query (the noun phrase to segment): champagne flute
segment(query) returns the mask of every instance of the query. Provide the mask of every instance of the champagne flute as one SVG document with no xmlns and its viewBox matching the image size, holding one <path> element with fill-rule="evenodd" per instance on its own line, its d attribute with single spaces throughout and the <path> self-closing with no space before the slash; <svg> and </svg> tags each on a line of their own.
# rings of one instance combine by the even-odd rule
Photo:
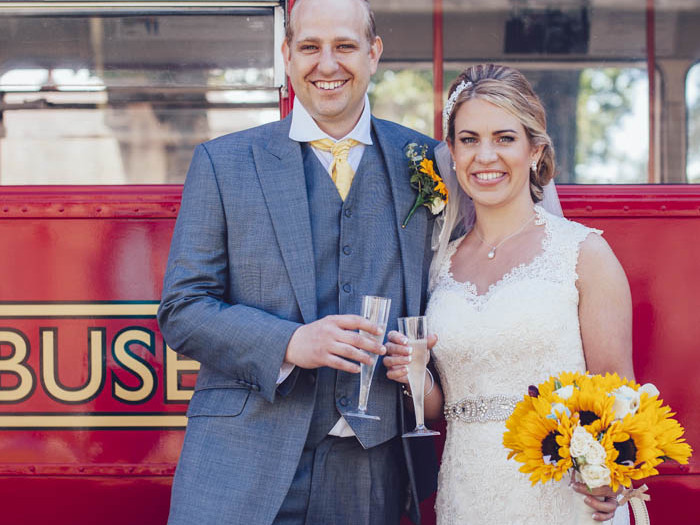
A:
<svg viewBox="0 0 700 525">
<path fill-rule="evenodd" d="M 439 435 L 439 432 L 428 429 L 424 423 L 424 393 L 426 370 L 428 359 L 427 339 L 428 335 L 428 325 L 426 316 L 416 316 L 412 317 L 403 317 L 398 319 L 399 332 L 406 336 L 408 340 L 407 346 L 412 347 L 412 358 L 408 366 L 408 379 L 412 394 L 416 423 L 416 427 L 412 432 L 404 433 L 402 437 L 416 437 L 434 435 Z"/>
<path fill-rule="evenodd" d="M 361 316 L 375 323 L 381 330 L 381 333 L 376 335 L 365 332 L 361 330 L 359 333 L 373 339 L 382 344 L 390 312 L 391 299 L 374 296 L 362 296 L 362 309 Z M 377 420 L 381 418 L 367 413 L 367 404 L 373 376 L 379 355 L 371 352 L 366 352 L 371 359 L 371 364 L 360 363 L 360 385 L 359 400 L 357 410 L 351 411 L 343 415 Z"/>
</svg>

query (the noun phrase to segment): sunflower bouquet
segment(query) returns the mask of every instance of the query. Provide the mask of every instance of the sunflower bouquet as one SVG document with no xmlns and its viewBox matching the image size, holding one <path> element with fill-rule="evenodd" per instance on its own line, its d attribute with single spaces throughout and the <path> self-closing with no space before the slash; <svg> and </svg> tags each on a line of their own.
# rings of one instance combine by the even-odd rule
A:
<svg viewBox="0 0 700 525">
<path fill-rule="evenodd" d="M 641 385 L 613 374 L 597 375 L 564 372 L 557 377 L 553 377 L 538 386 L 531 386 L 506 422 L 503 445 L 510 450 L 508 457 L 522 463 L 520 471 L 529 475 L 533 485 L 553 479 L 559 481 L 565 473 L 575 471 L 589 489 L 609 485 L 616 491 L 620 485 L 629 487 L 632 481 L 658 474 L 656 466 L 668 459 L 687 465 L 692 450 L 682 437 L 684 430 L 673 417 L 675 413 L 658 398 L 659 392 L 652 384 Z"/>
</svg>

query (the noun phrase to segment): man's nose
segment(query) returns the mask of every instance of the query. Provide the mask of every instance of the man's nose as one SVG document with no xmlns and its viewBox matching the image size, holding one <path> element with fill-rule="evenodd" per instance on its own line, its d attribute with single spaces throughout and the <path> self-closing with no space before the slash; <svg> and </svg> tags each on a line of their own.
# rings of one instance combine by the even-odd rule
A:
<svg viewBox="0 0 700 525">
<path fill-rule="evenodd" d="M 320 54 L 318 66 L 319 71 L 324 74 L 327 74 L 335 72 L 338 66 L 336 56 L 331 48 L 323 48 Z"/>
</svg>

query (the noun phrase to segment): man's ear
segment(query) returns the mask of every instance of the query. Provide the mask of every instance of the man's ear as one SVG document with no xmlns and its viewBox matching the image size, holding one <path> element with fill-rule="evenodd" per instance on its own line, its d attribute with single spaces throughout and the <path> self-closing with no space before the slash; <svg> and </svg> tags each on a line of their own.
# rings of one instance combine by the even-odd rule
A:
<svg viewBox="0 0 700 525">
<path fill-rule="evenodd" d="M 288 44 L 287 39 L 284 39 L 281 46 L 281 51 L 283 58 L 285 68 L 285 72 L 289 77 L 289 67 L 290 55 L 291 51 Z"/>
<path fill-rule="evenodd" d="M 370 68 L 371 74 L 375 74 L 377 69 L 378 64 L 383 51 L 383 42 L 381 38 L 377 36 L 374 41 L 370 46 L 369 54 L 370 58 Z"/>
</svg>

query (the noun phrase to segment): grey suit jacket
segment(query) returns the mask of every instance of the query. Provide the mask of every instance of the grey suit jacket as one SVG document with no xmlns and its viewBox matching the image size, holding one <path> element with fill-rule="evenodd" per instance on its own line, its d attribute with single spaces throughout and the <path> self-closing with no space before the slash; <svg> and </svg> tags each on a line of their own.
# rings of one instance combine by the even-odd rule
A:
<svg viewBox="0 0 700 525">
<path fill-rule="evenodd" d="M 202 363 L 188 415 L 190 419 L 173 491 L 172 523 L 196 518 L 198 523 L 207 523 L 206 514 L 222 524 L 228 515 L 242 523 L 271 523 L 291 483 L 306 438 L 314 404 L 314 385 L 298 380 L 298 369 L 279 387 L 276 383 L 290 337 L 300 325 L 317 319 L 314 265 L 309 211 L 300 145 L 288 138 L 290 117 L 284 120 L 215 139 L 196 148 L 183 192 L 182 204 L 174 232 L 158 320 L 165 339 L 171 348 Z M 428 242 L 432 225 L 430 214 L 424 207 L 415 214 L 404 230 L 400 226 L 417 196 L 410 186 L 404 146 L 412 140 L 433 145 L 435 141 L 399 125 L 373 118 L 372 122 L 391 180 L 405 283 L 407 314 L 417 315 L 424 310 L 430 252 Z M 212 416 L 205 425 L 193 424 L 199 416 Z M 183 516 L 181 520 L 173 520 L 173 513 Z"/>
</svg>

